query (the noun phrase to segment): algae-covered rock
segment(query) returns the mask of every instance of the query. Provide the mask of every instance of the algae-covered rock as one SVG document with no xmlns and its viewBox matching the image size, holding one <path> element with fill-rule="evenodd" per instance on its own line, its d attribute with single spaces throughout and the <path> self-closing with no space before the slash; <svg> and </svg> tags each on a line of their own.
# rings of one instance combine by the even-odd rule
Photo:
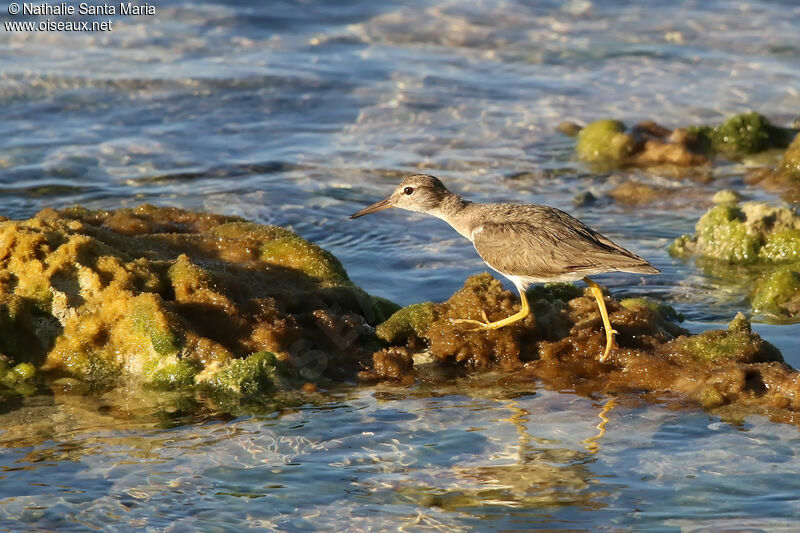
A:
<svg viewBox="0 0 800 533">
<path fill-rule="evenodd" d="M 741 205 L 723 204 L 714 206 L 700 218 L 695 228 L 695 234 L 691 236 L 682 236 L 671 244 L 670 253 L 675 256 L 686 257 L 691 255 L 712 258 L 733 263 L 747 264 L 761 260 L 774 261 L 787 261 L 800 256 L 800 217 L 790 209 L 783 207 L 774 207 L 763 203 L 749 202 Z"/>
<path fill-rule="evenodd" d="M 233 360 L 223 368 L 206 376 L 201 376 L 200 381 L 204 387 L 221 392 L 240 394 L 255 394 L 266 392 L 279 386 L 282 379 L 281 374 L 286 374 L 287 372 L 282 363 L 270 352 L 263 351 L 252 354 L 246 358 Z"/>
<path fill-rule="evenodd" d="M 620 164 L 635 150 L 635 139 L 627 132 L 624 124 L 620 121 L 605 119 L 590 123 L 577 134 L 576 152 L 579 158 L 588 162 L 611 163 Z"/>
<path fill-rule="evenodd" d="M 734 204 L 740 202 L 742 198 L 741 194 L 734 190 L 730 189 L 724 189 L 715 193 L 711 200 L 715 204 Z"/>
<path fill-rule="evenodd" d="M 750 302 L 754 312 L 768 318 L 784 320 L 800 316 L 800 305 L 793 273 L 800 271 L 800 215 L 786 207 L 776 207 L 763 203 L 749 202 L 743 204 L 727 203 L 714 206 L 702 216 L 696 225 L 695 234 L 681 236 L 672 243 L 669 250 L 673 256 L 685 259 L 694 256 L 702 260 L 697 263 L 712 275 L 721 275 L 716 271 L 725 265 L 744 265 L 727 277 L 744 280 L 744 293 L 750 293 Z"/>
<path fill-rule="evenodd" d="M 697 125 L 671 130 L 650 121 L 644 121 L 628 130 L 622 122 L 611 119 L 599 120 L 588 125 L 578 133 L 575 147 L 578 158 L 587 162 L 614 167 L 634 166 L 647 167 L 668 165 L 678 167 L 690 167 L 709 164 L 709 156 L 720 155 L 737 160 L 749 155 L 787 146 L 795 130 L 775 126 L 765 117 L 754 111 L 732 116 L 719 125 Z M 794 150 L 789 149 L 781 166 L 790 174 L 799 174 Z"/>
<path fill-rule="evenodd" d="M 632 309 L 638 307 L 644 307 L 658 314 L 667 320 L 679 321 L 683 321 L 684 319 L 683 315 L 679 313 L 670 305 L 666 303 L 657 301 L 651 298 L 638 297 L 636 298 L 627 298 L 619 301 L 620 305 L 627 309 Z"/>
<path fill-rule="evenodd" d="M 754 312 L 782 319 L 800 316 L 800 264 L 793 266 L 782 267 L 773 271 L 757 283 L 750 300 L 751 305 Z"/>
<path fill-rule="evenodd" d="M 409 383 L 415 376 L 427 380 L 454 373 L 504 369 L 499 383 L 529 383 L 537 379 L 552 387 L 589 395 L 609 395 L 629 393 L 661 400 L 666 397 L 712 409 L 734 409 L 742 413 L 762 413 L 778 420 L 797 423 L 800 412 L 800 373 L 784 363 L 780 352 L 751 329 L 749 321 L 741 314 L 737 315 L 726 329 L 707 331 L 693 336 L 669 319 L 671 308 L 647 299 L 628 299 L 622 303 L 606 296 L 606 303 L 618 345 L 604 363 L 598 360 L 605 347 L 605 336 L 596 303 L 590 292 L 568 284 L 531 291 L 532 314 L 522 320 L 499 330 L 477 331 L 455 323 L 453 319 L 464 318 L 497 320 L 519 310 L 518 298 L 487 273 L 471 277 L 449 300 L 434 305 L 434 312 L 425 314 L 425 326 L 417 329 L 421 337 L 411 339 L 399 336 L 395 339 L 406 346 L 391 345 L 375 352 L 371 367 L 359 375 L 364 380 L 388 379 Z"/>
<path fill-rule="evenodd" d="M 688 355 L 695 359 L 707 362 L 718 362 L 722 360 L 732 360 L 747 363 L 779 361 L 783 362 L 782 356 L 776 348 L 752 332 L 749 322 L 740 312 L 731 322 L 726 330 L 711 330 L 693 336 L 680 338 L 675 344 L 676 349 L 680 352 Z"/>
<path fill-rule="evenodd" d="M 781 160 L 778 166 L 777 173 L 785 180 L 795 183 L 800 181 L 800 134 L 798 134 L 788 147 Z"/>
<path fill-rule="evenodd" d="M 376 331 L 377 337 L 388 343 L 402 343 L 411 336 L 420 337 L 424 336 L 427 326 L 434 320 L 436 312 L 436 305 L 432 302 L 424 302 L 411 305 L 399 310 L 393 314 L 384 322 L 377 326 Z"/>
<path fill-rule="evenodd" d="M 715 150 L 734 157 L 761 152 L 773 147 L 781 147 L 786 145 L 786 135 L 783 128 L 774 127 L 767 118 L 755 111 L 751 111 L 731 117 L 721 124 L 707 131 L 712 145 Z"/>
<path fill-rule="evenodd" d="M 14 362 L 34 365 L 45 377 L 76 379 L 97 389 L 134 381 L 158 388 L 194 387 L 202 381 L 203 387 L 249 394 L 274 388 L 275 360 L 288 373 L 300 374 L 308 353 L 323 353 L 327 366 L 317 369 L 319 377 L 354 375 L 378 343 L 369 329 L 398 308 L 390 302 L 372 297 L 351 283 L 340 262 L 330 253 L 283 228 L 253 224 L 240 218 L 147 206 L 113 211 L 92 211 L 81 208 L 45 210 L 29 221 L 0 221 L 0 350 Z"/>
</svg>

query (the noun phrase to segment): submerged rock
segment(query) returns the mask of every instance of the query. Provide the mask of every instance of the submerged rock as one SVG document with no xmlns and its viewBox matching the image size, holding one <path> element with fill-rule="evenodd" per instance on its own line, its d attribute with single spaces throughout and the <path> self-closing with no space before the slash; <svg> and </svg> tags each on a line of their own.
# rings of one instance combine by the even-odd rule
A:
<svg viewBox="0 0 800 533">
<path fill-rule="evenodd" d="M 289 386 L 293 379 L 323 378 L 344 379 L 354 373 L 378 345 L 370 326 L 381 322 L 398 307 L 385 300 L 374 299 L 353 284 L 335 256 L 283 228 L 253 224 L 242 219 L 145 205 L 132 209 L 96 212 L 76 207 L 62 211 L 46 210 L 29 220 L 0 222 L 0 347 L 4 357 L 18 364 L 29 364 L 47 378 L 67 377 L 85 382 L 95 389 L 136 382 L 159 388 L 194 387 L 248 394 Z"/>
</svg>

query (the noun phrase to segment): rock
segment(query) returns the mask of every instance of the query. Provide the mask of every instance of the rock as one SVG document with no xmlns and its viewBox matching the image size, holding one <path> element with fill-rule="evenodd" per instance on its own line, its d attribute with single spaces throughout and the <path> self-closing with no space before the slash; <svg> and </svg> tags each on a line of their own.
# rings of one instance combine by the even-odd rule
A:
<svg viewBox="0 0 800 533">
<path fill-rule="evenodd" d="M 758 283 L 750 298 L 751 305 L 754 312 L 774 317 L 780 319 L 785 319 L 800 316 L 800 264 L 792 266 L 779 268 L 771 272 Z"/>
<path fill-rule="evenodd" d="M 800 134 L 798 134 L 788 147 L 781 160 L 777 168 L 777 172 L 783 180 L 796 184 L 800 181 Z"/>
<path fill-rule="evenodd" d="M 714 194 L 711 201 L 715 204 L 735 204 L 741 201 L 742 197 L 740 193 L 731 189 L 723 189 Z"/>
<path fill-rule="evenodd" d="M 387 379 L 409 382 L 419 370 L 416 364 L 424 364 L 426 379 L 433 379 L 436 367 L 442 372 L 472 372 L 505 370 L 502 379 L 523 382 L 539 380 L 556 389 L 568 389 L 586 395 L 633 393 L 657 398 L 672 397 L 684 404 L 688 401 L 709 409 L 734 408 L 743 412 L 762 413 L 776 420 L 798 423 L 800 409 L 800 373 L 785 364 L 779 351 L 751 330 L 749 321 L 741 314 L 736 315 L 727 328 L 693 335 L 667 319 L 675 310 L 647 299 L 628 299 L 622 303 L 608 297 L 606 301 L 619 346 L 604 364 L 597 359 L 606 343 L 596 303 L 589 293 L 569 284 L 534 288 L 530 294 L 533 313 L 521 321 L 498 330 L 474 331 L 453 324 L 452 318 L 483 319 L 484 313 L 491 320 L 502 318 L 517 310 L 519 300 L 488 273 L 469 278 L 451 298 L 425 313 L 428 322 L 412 329 L 422 336 L 401 338 L 405 346 L 391 345 L 374 353 L 372 369 L 362 372 L 361 378 L 366 380 Z M 419 363 L 414 355 L 422 351 L 432 356 Z"/>
<path fill-rule="evenodd" d="M 637 298 L 627 298 L 619 301 L 620 305 L 628 309 L 632 309 L 636 307 L 644 307 L 658 314 L 666 320 L 675 321 L 683 321 L 684 319 L 683 315 L 679 313 L 670 305 L 650 298 L 639 297 Z"/>
<path fill-rule="evenodd" d="M 572 200 L 572 204 L 576 207 L 585 207 L 594 204 L 597 200 L 596 196 L 589 191 L 585 191 L 575 195 Z"/>
<path fill-rule="evenodd" d="M 567 121 L 563 121 L 557 125 L 556 130 L 570 137 L 575 137 L 579 134 L 583 127 L 573 122 Z"/>
<path fill-rule="evenodd" d="M 697 125 L 671 130 L 652 121 L 643 121 L 628 131 L 622 122 L 610 119 L 596 121 L 583 128 L 577 136 L 576 153 L 581 160 L 609 167 L 637 166 L 642 167 L 661 166 L 690 167 L 706 165 L 710 162 L 709 156 L 720 154 L 731 159 L 739 160 L 748 155 L 775 148 L 785 148 L 796 131 L 775 126 L 761 114 L 749 112 L 733 116 L 717 126 Z M 797 174 L 794 153 L 790 151 L 783 165 L 790 174 Z"/>
<path fill-rule="evenodd" d="M 642 205 L 650 203 L 668 196 L 672 191 L 664 187 L 658 187 L 650 185 L 633 180 L 628 180 L 610 190 L 608 194 L 615 202 L 628 205 Z"/>
<path fill-rule="evenodd" d="M 685 235 L 674 241 L 670 247 L 670 253 L 675 256 L 686 257 L 693 255 L 712 258 L 733 263 L 747 264 L 760 260 L 777 261 L 790 260 L 800 256 L 800 217 L 791 210 L 784 207 L 773 207 L 765 203 L 750 202 L 740 205 L 725 204 L 714 206 L 700 218 L 695 228 L 695 234 L 691 236 Z"/>
<path fill-rule="evenodd" d="M 617 165 L 621 164 L 634 152 L 636 143 L 632 135 L 625 132 L 625 125 L 621 122 L 609 119 L 592 122 L 581 130 L 577 137 L 576 151 L 579 158 L 583 161 Z"/>
<path fill-rule="evenodd" d="M 283 228 L 253 224 L 242 219 L 147 205 L 114 211 L 91 211 L 77 207 L 61 211 L 45 210 L 30 220 L 0 222 L 0 253 L 5 258 L 0 270 L 0 350 L 17 364 L 13 374 L 25 382 L 34 374 L 47 378 L 68 377 L 90 385 L 94 390 L 137 383 L 160 389 L 203 387 L 238 394 L 254 394 L 292 385 L 292 379 L 313 370 L 323 377 L 339 380 L 354 377 L 379 343 L 369 327 L 382 322 L 399 307 L 386 300 L 373 298 L 352 283 L 338 260 L 330 253 Z"/>
<path fill-rule="evenodd" d="M 774 207 L 764 203 L 750 202 L 740 205 L 729 203 L 714 206 L 700 218 L 696 226 L 694 235 L 685 235 L 675 240 L 668 249 L 673 256 L 685 258 L 692 257 L 705 258 L 732 265 L 744 265 L 739 271 L 728 273 L 733 277 L 746 279 L 750 277 L 757 287 L 750 292 L 750 301 L 753 311 L 769 318 L 784 320 L 800 317 L 800 297 L 797 276 L 800 271 L 800 216 L 787 207 Z M 714 271 L 720 265 L 704 262 L 701 267 L 719 277 Z"/>
<path fill-rule="evenodd" d="M 753 333 L 749 323 L 743 314 L 739 313 L 731 322 L 727 330 L 711 330 L 692 336 L 679 338 L 674 344 L 677 351 L 698 360 L 715 363 L 725 360 L 733 360 L 745 363 L 768 362 L 774 361 L 783 362 L 782 356 L 776 348 Z"/>
</svg>

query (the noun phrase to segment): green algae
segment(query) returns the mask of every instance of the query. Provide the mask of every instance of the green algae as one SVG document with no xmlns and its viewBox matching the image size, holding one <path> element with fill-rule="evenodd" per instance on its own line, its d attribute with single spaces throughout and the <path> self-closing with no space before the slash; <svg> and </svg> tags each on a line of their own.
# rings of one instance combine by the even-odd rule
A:
<svg viewBox="0 0 800 533">
<path fill-rule="evenodd" d="M 575 148 L 578 158 L 584 161 L 609 167 L 637 166 L 644 167 L 660 166 L 693 167 L 710 164 L 710 156 L 720 155 L 733 160 L 742 160 L 753 155 L 786 148 L 796 130 L 775 126 L 765 116 L 753 111 L 728 117 L 723 123 L 715 125 L 695 125 L 670 130 L 651 121 L 644 121 L 629 129 L 620 121 L 608 119 L 593 122 L 578 132 Z M 787 150 L 780 168 L 788 176 L 800 176 L 800 141 L 795 149 Z M 573 130 L 564 130 L 569 135 Z"/>
<path fill-rule="evenodd" d="M 702 249 L 704 256 L 730 262 L 743 263 L 751 262 L 757 260 L 760 241 L 758 236 L 751 233 L 745 223 L 745 217 L 739 206 L 729 205 L 719 205 L 712 208 L 700 218 L 695 228 L 695 244 Z M 683 240 L 676 247 L 685 247 L 687 243 Z"/>
<path fill-rule="evenodd" d="M 436 318 L 436 305 L 432 302 L 423 302 L 408 306 L 397 311 L 393 314 L 384 322 L 380 324 L 376 327 L 376 334 L 378 338 L 387 343 L 394 344 L 402 343 L 411 338 L 419 338 L 423 337 L 428 326 Z"/>
<path fill-rule="evenodd" d="M 689 355 L 696 360 L 706 362 L 717 362 L 725 360 L 733 360 L 744 363 L 765 362 L 784 362 L 779 350 L 756 334 L 753 333 L 749 322 L 743 314 L 739 313 L 731 322 L 726 330 L 711 330 L 689 337 L 682 337 L 676 344 L 676 349 Z"/>
<path fill-rule="evenodd" d="M 726 203 L 714 206 L 700 218 L 696 226 L 694 235 L 683 235 L 672 242 L 668 250 L 672 256 L 687 259 L 693 256 L 697 258 L 697 264 L 710 275 L 725 278 L 751 281 L 741 285 L 757 286 L 756 290 L 750 291 L 750 303 L 754 311 L 764 317 L 784 320 L 800 316 L 800 308 L 794 295 L 791 271 L 797 271 L 800 260 L 800 216 L 787 207 L 775 207 L 764 203 L 748 202 L 743 204 Z M 781 265 L 790 265 L 787 270 Z"/>
<path fill-rule="evenodd" d="M 216 392 L 254 395 L 268 392 L 275 389 L 281 380 L 281 374 L 287 372 L 273 353 L 262 351 L 253 354 L 246 358 L 234 360 L 211 376 L 202 380 L 202 386 Z"/>
<path fill-rule="evenodd" d="M 529 289 L 527 293 L 529 299 L 534 300 L 543 299 L 551 302 L 555 300 L 563 301 L 567 301 L 580 296 L 584 291 L 580 288 L 572 283 L 564 282 L 554 282 L 535 286 Z"/>
<path fill-rule="evenodd" d="M 591 122 L 577 134 L 576 152 L 580 159 L 589 162 L 618 164 L 633 153 L 635 146 L 635 141 L 632 136 L 625 131 L 625 126 L 621 121 L 607 119 Z"/>
<path fill-rule="evenodd" d="M 752 111 L 731 117 L 721 124 L 713 128 L 710 133 L 711 142 L 715 150 L 730 156 L 741 156 L 760 152 L 785 143 L 785 139 L 781 129 L 774 127 L 767 118 L 756 112 Z"/>
<path fill-rule="evenodd" d="M 800 217 L 786 207 L 773 207 L 763 203 L 750 202 L 740 205 L 726 203 L 712 207 L 697 222 L 694 236 L 683 235 L 670 244 L 669 252 L 676 257 L 700 256 L 738 264 L 747 264 L 759 261 L 777 262 L 794 260 L 800 257 Z"/>
<path fill-rule="evenodd" d="M 341 263 L 331 254 L 318 246 L 295 235 L 270 240 L 261 246 L 261 256 L 267 262 L 295 269 L 324 284 L 339 284 L 348 280 L 347 276 Z"/>
<path fill-rule="evenodd" d="M 181 349 L 179 337 L 170 325 L 170 321 L 159 302 L 157 296 L 150 293 L 145 293 L 134 298 L 131 304 L 131 312 L 130 319 L 134 329 L 149 338 L 152 347 L 158 355 L 165 357 L 178 354 Z"/>
<path fill-rule="evenodd" d="M 800 261 L 800 229 L 786 229 L 779 231 L 774 231 L 767 234 L 764 244 L 759 251 L 759 257 L 765 260 L 775 262 Z"/>
<path fill-rule="evenodd" d="M 280 360 L 289 360 L 301 340 L 308 351 L 320 351 L 328 362 L 321 375 L 343 380 L 356 373 L 379 342 L 366 323 L 378 324 L 398 308 L 394 303 L 368 295 L 350 281 L 340 262 L 332 254 L 283 228 L 254 224 L 238 218 L 143 205 L 136 208 L 106 211 L 71 208 L 59 212 L 47 208 L 28 221 L 0 221 L 0 300 L 0 351 L 14 363 L 32 362 L 46 379 L 77 379 L 95 391 L 136 382 L 155 388 L 183 388 L 211 382 L 218 371 L 233 380 L 242 360 L 256 361 L 251 354 L 269 352 Z M 228 390 L 255 390 L 255 382 L 242 374 L 239 386 L 230 381 Z"/>
<path fill-rule="evenodd" d="M 777 171 L 778 175 L 785 180 L 796 183 L 796 182 L 800 181 L 800 134 L 798 134 L 787 148 L 778 166 Z"/>
<path fill-rule="evenodd" d="M 736 159 L 775 148 L 784 148 L 788 142 L 790 130 L 775 126 L 764 116 L 754 111 L 751 111 L 729 117 L 722 123 L 715 126 L 703 125 L 688 126 L 686 130 L 690 137 L 691 146 L 696 150 L 707 153 L 721 153 L 727 157 Z"/>
<path fill-rule="evenodd" d="M 715 193 L 712 198 L 712 202 L 715 204 L 735 204 L 741 201 L 742 197 L 741 194 L 734 190 L 730 189 L 724 189 Z"/>
<path fill-rule="evenodd" d="M 758 283 L 750 299 L 751 306 L 754 312 L 780 318 L 789 318 L 800 314 L 800 264 L 792 266 L 783 267 L 773 271 Z"/>
<path fill-rule="evenodd" d="M 143 373 L 146 384 L 154 388 L 168 390 L 195 385 L 195 378 L 201 369 L 200 363 L 194 360 L 172 358 L 161 360 L 151 360 L 143 369 Z"/>
<path fill-rule="evenodd" d="M 684 316 L 676 311 L 672 306 L 666 303 L 657 301 L 651 298 L 638 297 L 636 298 L 628 298 L 620 300 L 620 305 L 627 309 L 632 309 L 638 307 L 643 307 L 648 309 L 662 317 L 664 320 L 680 321 L 684 321 Z"/>
</svg>

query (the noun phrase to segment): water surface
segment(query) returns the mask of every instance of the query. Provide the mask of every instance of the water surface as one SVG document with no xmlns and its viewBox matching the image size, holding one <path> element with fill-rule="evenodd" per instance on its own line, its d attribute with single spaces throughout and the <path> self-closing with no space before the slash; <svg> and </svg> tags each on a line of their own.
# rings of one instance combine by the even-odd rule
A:
<svg viewBox="0 0 800 533">
<path fill-rule="evenodd" d="M 484 266 L 469 244 L 438 220 L 392 211 L 351 222 L 345 216 L 386 195 L 405 173 L 429 171 L 472 200 L 540 202 L 567 209 L 611 238 L 650 259 L 664 273 L 658 277 L 600 276 L 616 296 L 651 295 L 676 306 L 694 331 L 721 326 L 746 305 L 746 293 L 735 281 L 669 258 L 665 245 L 690 230 L 716 190 L 735 187 L 749 199 L 781 201 L 770 193 L 744 184 L 747 163 L 721 163 L 703 180 L 680 179 L 647 171 L 597 173 L 572 159 L 572 140 L 553 131 L 560 120 L 588 121 L 609 116 L 630 122 L 651 118 L 669 127 L 709 121 L 754 108 L 781 124 L 791 123 L 800 108 L 800 10 L 794 2 L 527 2 L 320 2 L 171 2 L 159 4 L 157 16 L 117 19 L 112 33 L 0 33 L 0 189 L 5 217 L 28 217 L 43 207 L 115 208 L 145 202 L 217 211 L 288 226 L 337 254 L 356 284 L 401 304 L 444 299 Z M 6 529 L 219 529 L 442 530 L 555 528 L 573 530 L 796 529 L 799 509 L 797 430 L 756 417 L 727 420 L 700 412 L 620 397 L 597 448 L 586 447 L 606 398 L 587 399 L 562 391 L 503 386 L 499 377 L 447 386 L 353 388 L 236 418 L 182 416 L 179 409 L 126 400 L 36 396 L 2 416 L 0 516 Z M 628 178 L 674 188 L 676 196 L 646 208 L 625 206 L 608 200 L 604 193 Z M 797 366 L 800 326 L 756 325 Z M 571 198 L 588 189 L 601 199 L 595 205 L 574 209 Z"/>
</svg>

